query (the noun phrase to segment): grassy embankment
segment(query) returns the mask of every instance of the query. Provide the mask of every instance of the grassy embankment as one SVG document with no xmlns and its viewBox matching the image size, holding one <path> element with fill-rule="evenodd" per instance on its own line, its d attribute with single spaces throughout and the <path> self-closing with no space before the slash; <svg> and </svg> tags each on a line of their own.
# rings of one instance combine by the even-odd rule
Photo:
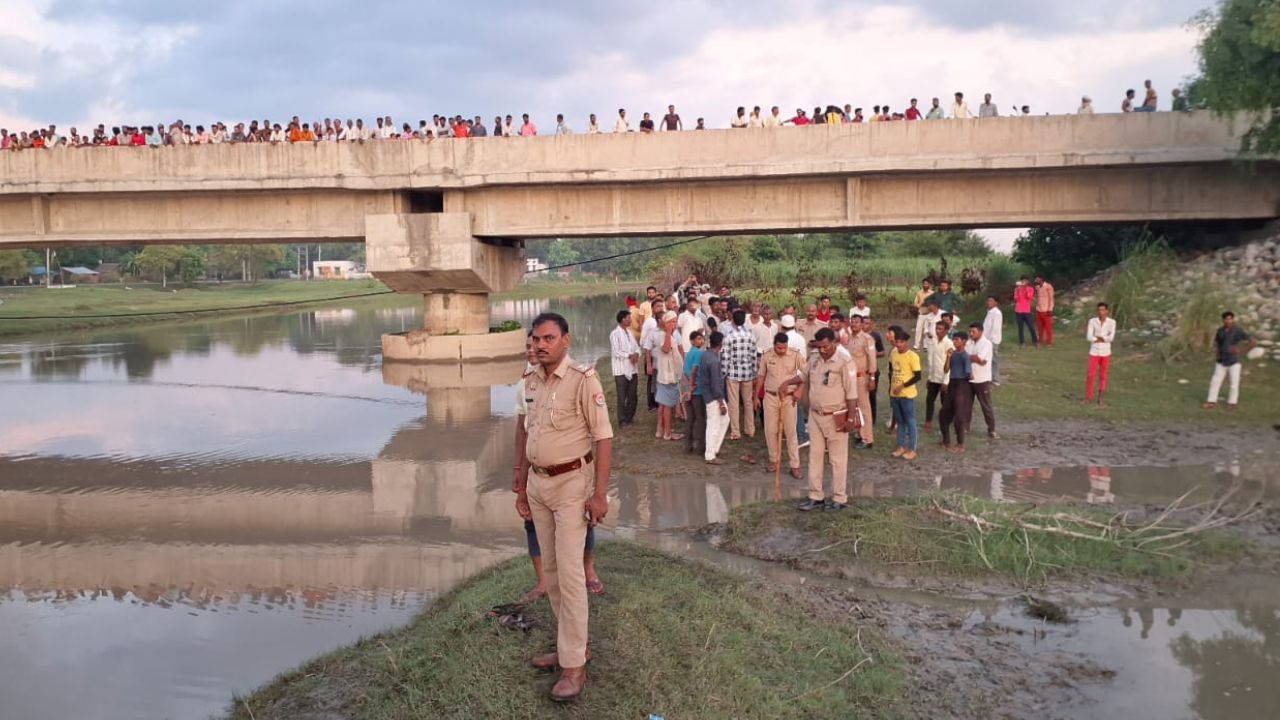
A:
<svg viewBox="0 0 1280 720">
<path fill-rule="evenodd" d="M 155 285 L 140 285 L 127 289 L 122 285 L 102 285 L 48 290 L 38 287 L 0 287 L 0 337 L 130 324 L 189 319 L 198 316 L 291 312 L 302 306 L 322 306 L 329 303 L 353 304 L 374 302 L 404 304 L 418 301 L 410 296 L 392 294 L 377 280 L 350 281 L 266 281 L 250 285 L 234 283 L 162 288 Z M 602 282 L 580 282 L 564 283 L 539 281 L 522 284 L 513 291 L 495 296 L 501 300 L 582 296 L 635 290 L 643 284 Z"/>
<path fill-rule="evenodd" d="M 516 598 L 534 582 L 528 560 L 517 558 L 478 575 L 435 602 L 406 628 L 366 639 L 285 674 L 250 695 L 235 699 L 232 716 L 240 720 L 309 717 L 384 718 L 521 718 L 549 716 L 584 718 L 645 718 L 651 713 L 670 718 L 736 717 L 740 718 L 861 717 L 890 714 L 901 687 L 902 669 L 895 657 L 879 652 L 877 632 L 851 621 L 828 622 L 791 607 L 745 578 L 619 540 L 601 545 L 598 558 L 601 574 L 609 579 L 609 593 L 591 602 L 592 654 L 587 691 L 574 705 L 557 709 L 547 696 L 556 674 L 532 670 L 527 658 L 554 646 L 553 623 L 545 600 L 531 607 L 539 622 L 529 633 L 501 629 L 484 611 Z"/>
<path fill-rule="evenodd" d="M 1047 579 L 1088 575 L 1178 579 L 1190 575 L 1200 563 L 1236 559 L 1249 551 L 1250 544 L 1243 536 L 1226 531 L 1206 530 L 1182 534 L 1187 527 L 1162 518 L 1146 521 L 1130 520 L 1109 510 L 1072 506 L 1032 506 L 978 499 L 961 495 L 895 499 L 861 499 L 841 513 L 796 513 L 792 503 L 760 503 L 733 509 L 722 548 L 770 560 L 789 560 L 800 557 L 833 567 L 854 563 L 913 568 L 926 573 L 958 576 L 988 573 L 1031 585 Z M 779 555 L 770 537 L 778 532 L 787 535 L 787 549 Z"/>
</svg>

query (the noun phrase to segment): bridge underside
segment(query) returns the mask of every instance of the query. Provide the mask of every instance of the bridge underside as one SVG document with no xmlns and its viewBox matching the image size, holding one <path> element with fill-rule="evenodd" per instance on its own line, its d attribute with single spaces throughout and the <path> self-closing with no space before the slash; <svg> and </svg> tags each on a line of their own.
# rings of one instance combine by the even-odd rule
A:
<svg viewBox="0 0 1280 720">
<path fill-rule="evenodd" d="M 915 228 L 1031 226 L 1104 223 L 1232 220 L 1276 217 L 1280 166 L 1264 162 L 1247 171 L 1224 163 L 1182 165 L 888 173 L 835 176 L 775 177 L 741 180 L 493 186 L 433 191 L 327 189 L 148 193 L 63 193 L 47 195 L 0 195 L 0 247 L 50 247 L 113 244 L 355 242 L 367 239 L 366 216 L 440 212 L 469 214 L 472 235 L 480 239 L 811 232 Z"/>
</svg>

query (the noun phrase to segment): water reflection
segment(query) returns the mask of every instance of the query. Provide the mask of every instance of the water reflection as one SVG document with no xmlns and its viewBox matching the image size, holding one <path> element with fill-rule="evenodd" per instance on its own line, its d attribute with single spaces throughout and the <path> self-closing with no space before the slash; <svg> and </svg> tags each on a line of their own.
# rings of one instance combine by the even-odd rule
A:
<svg viewBox="0 0 1280 720">
<path fill-rule="evenodd" d="M 222 709 L 232 692 L 248 690 L 276 673 L 357 637 L 403 623 L 431 596 L 525 547 L 508 486 L 517 364 L 436 368 L 380 365 L 380 334 L 420 325 L 420 303 L 393 298 L 353 308 L 87 332 L 64 340 L 0 345 L 0 391 L 10 412 L 0 415 L 0 630 L 0 688 L 5 717 L 205 717 Z M 609 312 L 616 298 L 568 303 L 562 310 L 574 325 L 576 356 L 589 361 L 606 354 Z M 545 301 L 525 301 L 496 308 L 495 317 L 527 319 L 549 307 Z"/>
<path fill-rule="evenodd" d="M 969 625 L 991 619 L 1026 631 L 1020 640 L 1028 653 L 1076 652 L 1117 673 L 1110 683 L 1082 685 L 1079 705 L 1057 709 L 1066 717 L 1202 718 L 1209 720 L 1274 717 L 1280 702 L 1280 685 L 1274 683 L 1280 672 L 1280 611 L 1271 599 L 1265 604 L 1250 604 L 1224 609 L 1189 606 L 1138 606 L 1121 608 L 1081 608 L 1072 612 L 1077 621 L 1067 626 L 1045 626 L 1024 616 L 1019 610 L 1008 607 L 994 613 L 974 612 Z"/>
<path fill-rule="evenodd" d="M 395 297 L 336 310 L 107 330 L 57 340 L 0 345 L 0 579 L 0 689 L 5 717 L 204 717 L 218 712 L 229 698 L 318 653 L 406 621 L 428 598 L 498 560 L 524 552 L 523 535 L 509 490 L 516 363 L 439 366 L 381 365 L 380 334 L 421 325 L 419 302 Z M 1015 500 L 1060 496 L 1096 499 L 1172 499 L 1199 482 L 1211 493 L 1224 481 L 1257 477 L 1249 466 L 1217 473 L 1205 468 L 1153 474 L 1135 469 L 1065 469 L 904 483 L 854 477 L 862 496 L 925 492 L 941 487 Z M 724 520 L 731 507 L 772 497 L 772 476 L 758 471 L 722 481 L 622 473 L 616 480 L 606 530 L 628 538 Z M 527 319 L 550 308 L 567 315 L 574 337 L 574 357 L 590 363 L 606 355 L 617 297 L 515 302 L 495 306 L 494 319 Z M 799 495 L 802 485 L 787 480 L 786 492 Z"/>
</svg>

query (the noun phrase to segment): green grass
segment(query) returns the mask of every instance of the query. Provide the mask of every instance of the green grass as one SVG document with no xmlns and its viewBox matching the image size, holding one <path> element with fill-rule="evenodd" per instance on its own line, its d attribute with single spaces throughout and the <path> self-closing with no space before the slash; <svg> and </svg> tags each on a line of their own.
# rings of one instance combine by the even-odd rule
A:
<svg viewBox="0 0 1280 720">
<path fill-rule="evenodd" d="M 1121 332 L 1113 346 L 1105 408 L 1083 403 L 1088 359 L 1088 344 L 1083 336 L 1084 318 L 1067 327 L 1055 328 L 1055 347 L 1018 346 L 1015 327 L 1007 323 L 999 356 L 1003 384 L 995 393 L 997 412 L 1012 420 L 1048 420 L 1087 419 L 1168 424 L 1180 422 L 1272 424 L 1275 420 L 1275 408 L 1280 406 L 1280 370 L 1274 362 L 1260 368 L 1254 361 L 1245 361 L 1241 403 L 1236 411 L 1201 409 L 1215 362 L 1210 352 L 1183 353 L 1184 361 L 1164 360 L 1156 341 Z"/>
<path fill-rule="evenodd" d="M 586 692 L 574 705 L 556 708 L 547 695 L 556 675 L 531 669 L 527 658 L 554 645 L 553 623 L 545 600 L 532 608 L 540 623 L 527 634 L 501 629 L 483 614 L 489 607 L 513 600 L 532 585 L 533 576 L 526 558 L 517 558 L 478 575 L 434 603 L 407 628 L 368 639 L 311 662 L 234 702 L 233 717 L 241 720 L 310 717 L 379 718 L 645 718 L 651 713 L 670 718 L 849 718 L 882 716 L 891 709 L 901 689 L 901 668 L 893 657 L 875 651 L 876 633 L 851 621 L 825 622 L 780 601 L 741 577 L 627 542 L 602 543 L 597 565 L 610 590 L 591 604 L 592 655 Z"/>
<path fill-rule="evenodd" d="M 63 289 L 47 289 L 39 287 L 0 287 L 0 337 L 132 324 L 189 319 L 197 314 L 227 316 L 235 315 L 288 312 L 303 304 L 382 302 L 403 303 L 408 296 L 391 294 L 383 284 L 375 280 L 299 282 L 301 281 L 262 281 L 256 284 L 202 284 L 191 287 L 146 285 L 89 285 Z M 494 296 L 498 300 L 574 297 L 635 290 L 643 284 L 585 281 L 568 283 L 536 281 L 522 284 L 512 291 Z M 91 317 L 116 314 L 124 317 Z"/>
<path fill-rule="evenodd" d="M 761 503 L 735 508 L 730 515 L 724 549 L 759 556 L 758 543 L 777 531 L 802 534 L 809 549 L 798 551 L 827 563 L 867 562 L 900 568 L 911 567 L 933 574 L 968 575 L 987 572 L 1031 584 L 1055 577 L 1101 574 L 1175 579 L 1191 572 L 1200 561 L 1236 558 L 1249 550 L 1246 540 L 1227 532 L 1195 533 L 1187 544 L 1155 543 L 1137 549 L 1136 538 L 1113 541 L 1086 539 L 1021 528 L 1019 523 L 1049 526 L 1072 532 L 1098 535 L 1098 529 L 1067 519 L 1049 521 L 1044 518 L 1059 513 L 1105 524 L 1113 513 L 1092 508 L 1041 506 L 1030 513 L 1029 506 L 957 496 L 861 500 L 840 513 L 799 513 L 791 503 Z M 944 516 L 937 507 L 995 524 L 981 529 L 975 523 Z"/>
</svg>

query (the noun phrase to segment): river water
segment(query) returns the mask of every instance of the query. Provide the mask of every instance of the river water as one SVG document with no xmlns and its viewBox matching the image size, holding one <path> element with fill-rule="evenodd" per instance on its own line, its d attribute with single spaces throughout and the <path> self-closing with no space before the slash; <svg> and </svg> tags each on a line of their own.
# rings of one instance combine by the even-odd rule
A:
<svg viewBox="0 0 1280 720">
<path fill-rule="evenodd" d="M 419 303 L 401 297 L 345 307 L 270 316 L 113 329 L 0 344 L 0 718 L 204 718 L 224 710 L 233 692 L 246 692 L 284 670 L 360 637 L 403 624 L 435 596 L 492 563 L 524 552 L 524 539 L 509 489 L 516 367 L 491 368 L 465 379 L 381 366 L 379 335 L 421 325 Z M 1125 696 L 1157 693 L 1175 716 L 1225 718 L 1230 701 L 1201 702 L 1196 687 L 1209 681 L 1213 647 L 1237 643 L 1273 673 L 1280 665 L 1280 620 L 1271 607 L 1188 609 L 1178 622 L 1147 622 L 1143 608 L 1097 614 L 1099 630 L 1077 631 L 1073 644 L 1111 643 L 1169 673 L 1137 672 Z M 940 478 L 917 489 L 864 482 L 857 493 L 871 495 L 945 487 L 993 497 L 1068 496 L 1107 502 L 1114 497 L 1172 499 L 1193 482 L 1239 472 L 1226 465 L 1160 473 L 1120 468 L 1049 469 L 979 478 Z M 622 536 L 656 539 L 666 530 L 723 520 L 729 507 L 770 497 L 772 479 L 700 483 L 621 476 L 616 481 L 609 529 Z M 591 361 L 606 355 L 618 297 L 509 302 L 495 306 L 494 318 L 526 320 L 549 308 L 569 317 L 578 360 Z M 1123 643 L 1133 612 L 1142 620 L 1142 644 Z M 1169 693 L 1162 683 L 1176 670 L 1185 693 Z M 1277 692 L 1260 681 L 1237 693 Z"/>
</svg>

